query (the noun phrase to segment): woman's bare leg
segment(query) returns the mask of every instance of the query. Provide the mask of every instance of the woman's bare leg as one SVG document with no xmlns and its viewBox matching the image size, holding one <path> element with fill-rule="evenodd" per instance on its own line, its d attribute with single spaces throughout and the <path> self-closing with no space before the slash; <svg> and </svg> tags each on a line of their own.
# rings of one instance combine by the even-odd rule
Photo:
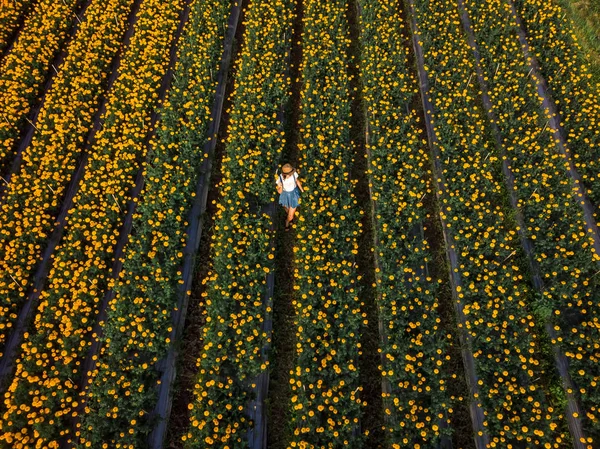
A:
<svg viewBox="0 0 600 449">
<path fill-rule="evenodd" d="M 292 220 L 293 220 L 296 209 L 297 208 L 288 208 L 288 212 L 285 225 L 288 226 Z"/>
</svg>

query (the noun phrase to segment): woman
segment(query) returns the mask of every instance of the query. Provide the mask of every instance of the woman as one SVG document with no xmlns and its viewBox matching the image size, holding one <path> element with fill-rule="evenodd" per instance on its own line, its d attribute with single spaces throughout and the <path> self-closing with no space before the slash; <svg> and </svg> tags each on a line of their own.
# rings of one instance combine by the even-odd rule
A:
<svg viewBox="0 0 600 449">
<path fill-rule="evenodd" d="M 295 211 L 299 204 L 300 192 L 304 192 L 302 186 L 298 179 L 298 175 L 295 169 L 291 165 L 286 163 L 282 168 L 282 173 L 277 178 L 276 184 L 277 186 L 277 191 L 280 195 L 279 200 L 279 204 L 285 207 L 287 214 L 285 225 L 285 230 L 288 231 L 294 218 Z"/>
</svg>

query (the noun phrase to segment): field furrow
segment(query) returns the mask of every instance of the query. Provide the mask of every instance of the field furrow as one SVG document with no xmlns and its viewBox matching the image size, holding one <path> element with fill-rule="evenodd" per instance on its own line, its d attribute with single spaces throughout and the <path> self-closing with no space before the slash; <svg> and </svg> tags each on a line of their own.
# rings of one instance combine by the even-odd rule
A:
<svg viewBox="0 0 600 449">
<path fill-rule="evenodd" d="M 12 439 L 22 442 L 27 447 L 44 444 L 50 447 L 56 446 L 59 438 L 69 436 L 68 422 L 79 402 L 78 380 L 82 375 L 80 365 L 90 345 L 89 339 L 102 294 L 112 284 L 110 270 L 114 248 L 136 174 L 146 157 L 147 137 L 152 130 L 151 114 L 158 101 L 160 84 L 169 64 L 169 47 L 178 24 L 182 3 L 145 0 L 141 5 L 131 41 L 123 57 L 119 70 L 120 74 L 108 96 L 106 110 L 102 118 L 104 125 L 94 140 L 86 170 L 67 220 L 63 239 L 56 249 L 33 325 L 24 339 L 16 366 L 16 374 L 4 400 L 5 412 L 0 423 L 5 441 Z M 33 422 L 18 411 L 25 408 Z M 154 20 L 157 15 L 162 17 L 161 21 Z"/>
<path fill-rule="evenodd" d="M 292 430 L 289 425 L 290 408 L 289 403 L 292 393 L 289 382 L 291 369 L 294 365 L 296 336 L 293 320 L 294 314 L 293 299 L 295 295 L 293 276 L 294 267 L 293 248 L 295 240 L 295 232 L 285 232 L 285 209 L 278 207 L 276 225 L 275 260 L 272 328 L 272 348 L 269 354 L 269 385 L 267 402 L 267 415 L 268 423 L 266 447 L 273 449 L 286 449 Z M 292 35 L 290 51 L 287 56 L 287 65 L 286 76 L 290 82 L 290 96 L 282 110 L 285 141 L 278 164 L 281 168 L 286 162 L 296 167 L 298 159 L 299 130 L 297 126 L 300 112 L 299 104 L 302 85 L 300 74 L 300 63 L 302 59 L 302 48 L 304 4 L 303 0 L 297 0 L 295 7 L 291 30 Z"/>
</svg>

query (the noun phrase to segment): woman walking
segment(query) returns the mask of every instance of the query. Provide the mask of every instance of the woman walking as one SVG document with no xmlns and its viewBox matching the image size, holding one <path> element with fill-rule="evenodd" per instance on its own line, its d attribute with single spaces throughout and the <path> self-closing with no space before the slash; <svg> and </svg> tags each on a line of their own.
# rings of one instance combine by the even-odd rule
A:
<svg viewBox="0 0 600 449">
<path fill-rule="evenodd" d="M 278 177 L 276 183 L 277 187 L 277 191 L 280 195 L 279 200 L 279 204 L 285 207 L 287 214 L 285 225 L 285 230 L 288 231 L 294 218 L 295 212 L 299 204 L 300 192 L 303 192 L 303 188 L 298 178 L 298 174 L 293 166 L 286 163 L 282 168 L 282 172 Z"/>
</svg>

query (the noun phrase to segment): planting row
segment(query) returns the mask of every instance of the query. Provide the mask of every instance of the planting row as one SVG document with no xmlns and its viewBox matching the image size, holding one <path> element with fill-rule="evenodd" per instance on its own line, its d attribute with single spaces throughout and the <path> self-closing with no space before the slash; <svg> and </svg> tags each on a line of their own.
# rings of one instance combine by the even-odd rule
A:
<svg viewBox="0 0 600 449">
<path fill-rule="evenodd" d="M 307 448 L 343 446 L 360 447 L 366 434 L 360 430 L 360 419 L 366 403 L 360 399 L 362 388 L 359 378 L 358 361 L 361 350 L 360 338 L 366 324 L 359 292 L 356 258 L 361 214 L 354 192 L 355 181 L 350 175 L 354 160 L 354 146 L 350 139 L 351 93 L 349 72 L 349 27 L 346 15 L 349 4 L 344 0 L 325 2 L 306 0 L 304 5 L 301 75 L 299 165 L 305 188 L 301 200 L 303 204 L 297 226 L 297 240 L 294 247 L 295 326 L 297 339 L 295 368 L 290 372 L 291 398 L 291 421 L 294 431 L 289 446 Z"/>
<path fill-rule="evenodd" d="M 31 108 L 38 100 L 44 86 L 44 82 L 52 60 L 61 49 L 75 18 L 74 12 L 79 2 L 75 0 L 57 2 L 53 0 L 45 0 L 38 3 L 30 17 L 26 21 L 24 27 L 11 51 L 2 62 L 0 69 L 0 84 L 2 91 L 0 98 L 0 114 L 3 118 L 0 122 L 0 174 L 4 175 L 12 161 L 20 131 Z"/>
<path fill-rule="evenodd" d="M 596 224 L 600 221 L 600 160 L 597 155 L 600 144 L 600 99 L 598 93 L 598 85 L 593 82 L 589 69 L 580 47 L 574 37 L 573 29 L 565 11 L 555 1 L 547 2 L 536 0 L 518 0 L 507 2 L 514 5 L 516 14 L 524 23 L 528 43 L 539 64 L 541 74 L 546 82 L 566 139 L 566 151 L 570 156 L 593 206 Z M 594 253 L 595 260 L 600 261 L 600 254 Z"/>
<path fill-rule="evenodd" d="M 279 160 L 285 142 L 280 115 L 280 107 L 289 98 L 290 84 L 286 76 L 286 55 L 290 48 L 294 4 L 290 1 L 261 1 L 251 0 L 245 11 L 243 45 L 236 67 L 235 83 L 221 172 L 222 179 L 217 186 L 219 196 L 213 229 L 211 270 L 205 279 L 206 289 L 201 299 L 206 321 L 201 336 L 203 347 L 197 362 L 198 376 L 193 391 L 193 402 L 189 403 L 190 426 L 183 438 L 186 447 L 202 448 L 213 447 L 248 447 L 256 422 L 252 422 L 247 411 L 249 403 L 255 399 L 254 389 L 259 375 L 268 371 L 268 362 L 262 356 L 263 349 L 271 340 L 263 325 L 272 313 L 267 295 L 267 275 L 275 269 L 270 239 L 271 216 L 265 212 L 274 191 L 274 161 Z"/>
<path fill-rule="evenodd" d="M 438 447 L 443 435 L 448 435 L 454 400 L 448 392 L 448 382 L 457 377 L 448 368 L 450 339 L 440 326 L 439 297 L 441 279 L 432 279 L 428 271 L 434 256 L 428 242 L 422 234 L 431 218 L 424 205 L 425 197 L 430 202 L 434 194 L 431 171 L 422 119 L 416 108 L 420 99 L 417 80 L 412 71 L 408 51 L 402 42 L 410 33 L 400 15 L 400 0 L 390 2 L 361 2 L 361 39 L 362 47 L 361 74 L 368 121 L 368 136 L 369 172 L 374 210 L 377 291 L 382 337 L 382 374 L 389 384 L 389 391 L 385 399 L 389 442 L 396 447 Z"/>
<path fill-rule="evenodd" d="M 133 0 L 94 0 L 87 9 L 86 19 L 82 24 L 75 40 L 70 44 L 67 57 L 46 98 L 36 124 L 37 130 L 31 143 L 24 152 L 22 168 L 12 178 L 3 198 L 0 221 L 0 357 L 3 353 L 5 344 L 32 283 L 31 274 L 39 262 L 47 238 L 53 230 L 61 202 L 77 165 L 77 161 L 92 127 L 93 118 L 97 111 L 111 67 L 111 62 L 120 49 Z"/>
<path fill-rule="evenodd" d="M 144 188 L 139 200 L 133 220 L 134 231 L 125 250 L 123 268 L 113 287 L 116 296 L 108 305 L 107 315 L 102 330 L 102 349 L 97 360 L 97 370 L 91 373 L 85 399 L 85 412 L 81 418 L 81 434 L 79 440 L 80 446 L 102 447 L 103 443 L 111 447 L 147 447 L 146 438 L 153 424 L 150 414 L 157 400 L 156 386 L 159 382 L 158 362 L 165 358 L 172 339 L 172 314 L 177 304 L 178 289 L 183 282 L 181 273 L 186 241 L 187 214 L 194 199 L 200 168 L 207 156 L 202 151 L 211 117 L 211 110 L 216 88 L 215 78 L 223 49 L 224 33 L 231 2 L 227 0 L 217 2 L 197 0 L 192 3 L 189 20 L 182 38 L 173 84 L 163 108 L 155 139 L 149 149 Z"/>
<path fill-rule="evenodd" d="M 19 21 L 24 19 L 24 16 L 28 11 L 31 5 L 35 0 L 12 1 L 6 0 L 2 2 L 0 10 L 0 54 L 7 48 L 10 43 L 10 36 L 18 29 Z"/>
<path fill-rule="evenodd" d="M 77 415 L 76 408 L 80 400 L 78 382 L 82 375 L 81 365 L 93 338 L 91 334 L 102 294 L 111 284 L 111 259 L 124 215 L 123 210 L 133 187 L 135 175 L 146 156 L 147 135 L 152 129 L 151 112 L 157 104 L 159 84 L 169 64 L 169 47 L 179 20 L 180 2 L 144 0 L 138 14 L 135 31 L 121 62 L 119 77 L 108 94 L 106 110 L 102 118 L 104 125 L 89 148 L 89 162 L 67 219 L 63 239 L 55 252 L 33 325 L 25 336 L 16 365 L 16 373 L 4 399 L 5 411 L 0 422 L 1 439 L 7 442 L 18 441 L 23 444 L 57 446 L 59 438 L 70 436 L 70 418 Z"/>
<path fill-rule="evenodd" d="M 422 93 L 431 103 L 431 109 L 426 111 L 430 135 L 433 145 L 434 175 L 437 179 L 440 216 L 446 237 L 447 251 L 454 253 L 451 262 L 454 293 L 459 315 L 459 330 L 466 331 L 468 344 L 473 355 L 475 376 L 471 376 L 472 414 L 480 424 L 474 428 L 479 444 L 503 446 L 520 443 L 537 447 L 559 447 L 564 441 L 561 412 L 557 410 L 548 394 L 548 382 L 552 377 L 545 362 L 541 337 L 544 328 L 528 308 L 533 296 L 519 260 L 521 251 L 514 223 L 509 212 L 508 196 L 503 184 L 501 161 L 491 143 L 490 129 L 480 105 L 479 92 L 472 77 L 476 76 L 473 58 L 462 32 L 460 19 L 456 5 L 440 2 L 415 5 L 413 16 L 418 27 L 416 35 L 423 53 L 423 67 L 430 89 Z M 483 410 L 484 418 L 472 405 Z"/>
<path fill-rule="evenodd" d="M 520 47 L 517 32 L 511 20 L 511 7 L 504 2 L 491 0 L 486 2 L 465 2 L 469 16 L 478 18 L 473 29 L 481 56 L 483 72 L 488 81 L 492 110 L 497 118 L 502 148 L 512 170 L 514 191 L 524 222 L 521 231 L 531 242 L 542 285 L 537 285 L 538 294 L 534 296 L 532 306 L 537 320 L 548 324 L 551 330 L 550 335 L 569 358 L 570 376 L 578 387 L 583 409 L 591 414 L 591 419 L 584 427 L 585 433 L 596 432 L 593 413 L 599 399 L 594 393 L 600 374 L 598 370 L 599 351 L 597 322 L 599 311 L 596 299 L 600 293 L 594 277 L 597 267 L 590 250 L 594 243 L 586 231 L 585 218 L 564 164 L 564 159 L 554 145 L 553 132 L 546 125 L 546 120 L 541 110 L 534 80 L 528 76 L 530 69 Z M 591 436 L 580 443 L 593 443 Z"/>
</svg>

